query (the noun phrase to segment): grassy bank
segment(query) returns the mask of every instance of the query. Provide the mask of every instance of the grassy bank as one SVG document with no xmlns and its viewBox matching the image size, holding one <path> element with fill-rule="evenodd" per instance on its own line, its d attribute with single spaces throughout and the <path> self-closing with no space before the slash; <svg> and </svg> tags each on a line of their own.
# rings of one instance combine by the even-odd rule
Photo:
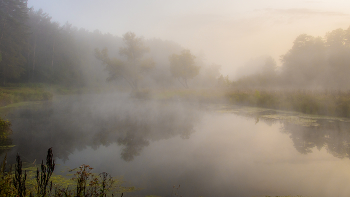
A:
<svg viewBox="0 0 350 197">
<path fill-rule="evenodd" d="M 305 113 L 307 114 L 322 115 L 342 117 L 350 118 L 350 91 L 347 92 L 343 91 L 318 91 L 296 90 L 263 91 L 255 90 L 241 91 L 237 90 L 235 91 L 229 91 L 226 93 L 226 97 L 231 104 L 235 104 L 258 107 L 268 108 L 282 110 L 287 110 Z"/>
<path fill-rule="evenodd" d="M 350 91 L 337 91 L 333 90 L 323 91 L 301 90 L 278 90 L 274 91 L 264 90 L 243 90 L 221 89 L 166 89 L 162 90 L 152 90 L 150 95 L 155 99 L 162 100 L 179 100 L 199 102 L 222 103 L 255 107 L 267 108 L 271 109 L 292 111 L 315 115 L 322 115 L 340 117 L 350 118 Z"/>
<path fill-rule="evenodd" d="M 47 91 L 45 86 L 38 84 L 31 84 L 25 85 L 18 84 L 14 85 L 9 85 L 5 87 L 0 87 L 0 107 L 6 106 L 7 105 L 21 102 L 36 101 L 44 101 L 52 99 L 53 95 L 48 91 Z"/>
</svg>

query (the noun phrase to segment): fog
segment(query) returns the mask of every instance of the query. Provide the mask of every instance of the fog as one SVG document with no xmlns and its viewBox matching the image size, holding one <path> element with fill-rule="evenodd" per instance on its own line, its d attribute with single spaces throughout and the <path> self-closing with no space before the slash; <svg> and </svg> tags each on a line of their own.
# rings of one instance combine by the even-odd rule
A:
<svg viewBox="0 0 350 197">
<path fill-rule="evenodd" d="M 325 197 L 335 195 L 347 197 L 350 192 L 346 183 L 350 180 L 348 171 L 349 145 L 349 121 L 341 119 L 318 118 L 303 116 L 298 117 L 296 113 L 276 113 L 271 110 L 261 109 L 254 113 L 248 109 L 230 105 L 215 106 L 211 109 L 189 103 L 177 101 L 156 102 L 148 100 L 130 99 L 128 94 L 107 94 L 103 95 L 87 95 L 63 96 L 50 102 L 18 108 L 7 114 L 12 121 L 14 132 L 11 143 L 16 145 L 7 154 L 11 163 L 15 154 L 19 152 L 26 163 L 39 163 L 45 156 L 45 148 L 52 146 L 57 164 L 56 171 L 60 174 L 83 163 L 92 166 L 95 172 L 107 171 L 114 176 L 123 176 L 127 184 L 143 189 L 139 191 L 125 194 L 127 196 L 143 196 L 151 194 L 159 196 L 172 196 L 172 186 L 180 183 L 181 187 L 177 192 L 184 196 L 237 196 L 283 195 L 287 194 Z M 216 110 L 224 110 L 224 113 Z"/>
<path fill-rule="evenodd" d="M 265 1 L 252 0 L 243 2 L 239 1 L 201 1 L 197 0 L 172 2 L 156 0 L 146 1 L 110 1 L 106 0 L 100 1 L 65 1 L 48 2 L 44 0 L 28 0 L 28 6 L 37 9 L 41 8 L 51 16 L 53 21 L 63 24 L 67 21 L 75 26 L 93 31 L 97 29 L 105 33 L 110 33 L 120 37 L 126 32 L 131 31 L 148 39 L 157 38 L 174 41 L 182 46 L 191 50 L 196 54 L 203 53 L 207 62 L 222 65 L 223 74 L 234 78 L 236 68 L 244 65 L 249 59 L 264 55 L 269 55 L 276 59 L 278 65 L 282 65 L 278 58 L 290 49 L 295 38 L 299 35 L 304 33 L 314 36 L 323 36 L 329 31 L 339 28 L 346 29 L 349 25 L 349 2 L 340 0 L 332 1 L 306 1 L 302 0 L 294 1 L 277 1 L 273 0 Z"/>
<path fill-rule="evenodd" d="M 19 1 L 19 5 L 0 0 L 0 116 L 11 121 L 12 131 L 0 138 L 0 157 L 8 153 L 9 163 L 14 163 L 16 153 L 20 153 L 27 164 L 37 164 L 44 158 L 47 149 L 52 146 L 60 174 L 65 167 L 74 168 L 84 164 L 92 165 L 99 172 L 106 171 L 115 176 L 124 176 L 127 184 L 143 189 L 125 196 L 175 196 L 174 192 L 182 196 L 263 196 L 267 195 L 340 196 L 349 196 L 350 192 L 347 186 L 350 178 L 347 168 L 350 157 L 350 3 L 341 0 L 309 1 L 302 0 L 288 1 L 269 0 L 265 1 L 192 0 L 166 1 L 159 0 L 97 1 L 90 0 L 58 1 L 37 0 Z M 170 188 L 179 184 L 181 189 Z"/>
</svg>

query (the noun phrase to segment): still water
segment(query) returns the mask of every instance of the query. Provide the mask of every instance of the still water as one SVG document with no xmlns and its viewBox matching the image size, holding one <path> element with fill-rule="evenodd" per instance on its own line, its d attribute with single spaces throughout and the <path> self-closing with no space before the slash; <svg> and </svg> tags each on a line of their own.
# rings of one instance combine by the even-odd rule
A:
<svg viewBox="0 0 350 197">
<path fill-rule="evenodd" d="M 51 102 L 10 110 L 5 115 L 12 123 L 13 132 L 11 139 L 15 147 L 7 151 L 10 157 L 14 159 L 17 152 L 22 156 L 23 160 L 31 163 L 40 161 L 45 158 L 47 149 L 52 147 L 56 162 L 58 166 L 57 171 L 66 167 L 73 168 L 86 164 L 92 166 L 95 172 L 107 172 L 115 176 L 123 176 L 128 185 L 143 189 L 125 196 L 143 196 L 147 195 L 172 196 L 173 186 L 181 186 L 176 192 L 182 196 L 259 196 L 296 195 L 320 197 L 327 196 L 350 196 L 350 124 L 347 119 L 308 117 L 299 114 L 242 108 L 231 106 L 211 106 L 204 104 L 187 103 L 177 100 L 162 102 L 132 99 L 125 95 L 110 94 L 109 95 L 62 96 Z M 1 152 L 2 159 L 6 149 Z"/>
</svg>

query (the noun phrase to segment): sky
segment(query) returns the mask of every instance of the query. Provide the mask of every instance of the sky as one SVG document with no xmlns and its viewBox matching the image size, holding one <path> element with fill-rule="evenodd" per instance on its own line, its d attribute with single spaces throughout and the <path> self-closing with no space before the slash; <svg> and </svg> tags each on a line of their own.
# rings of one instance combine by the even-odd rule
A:
<svg viewBox="0 0 350 197">
<path fill-rule="evenodd" d="M 195 54 L 202 56 L 208 64 L 214 63 L 222 66 L 222 73 L 234 78 L 237 68 L 242 67 L 250 59 L 265 55 L 271 55 L 280 66 L 280 57 L 288 52 L 297 36 L 301 34 L 324 37 L 326 33 L 339 28 L 346 29 L 350 26 L 350 1 L 346 0 L 249 0 L 242 1 L 234 0 L 28 0 L 28 6 L 37 10 L 41 8 L 52 17 L 52 21 L 58 22 L 62 25 L 67 22 L 77 27 L 93 31 L 97 29 L 104 33 L 110 33 L 117 36 L 121 36 L 129 30 L 146 39 L 157 38 L 174 41 Z"/>
</svg>

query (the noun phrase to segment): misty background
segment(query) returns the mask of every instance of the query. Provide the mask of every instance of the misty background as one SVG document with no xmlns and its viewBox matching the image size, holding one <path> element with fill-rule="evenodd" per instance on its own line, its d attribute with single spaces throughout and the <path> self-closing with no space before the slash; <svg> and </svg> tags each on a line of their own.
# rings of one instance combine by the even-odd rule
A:
<svg viewBox="0 0 350 197">
<path fill-rule="evenodd" d="M 47 147 L 54 147 L 55 156 L 61 164 L 75 167 L 83 162 L 93 165 L 96 169 L 109 171 L 114 175 L 123 175 L 138 187 L 145 187 L 143 194 L 169 195 L 173 184 L 181 183 L 190 196 L 210 195 L 219 196 L 287 195 L 299 192 L 304 195 L 325 196 L 341 192 L 347 197 L 349 193 L 348 165 L 349 145 L 350 91 L 350 67 L 350 3 L 345 1 L 261 1 L 253 0 L 244 2 L 199 0 L 181 1 L 140 0 L 120 1 L 105 0 L 99 1 L 86 0 L 66 1 L 2 0 L 0 4 L 0 102 L 3 111 L 13 124 L 13 132 L 1 154 L 10 153 L 9 158 L 18 153 L 24 154 L 27 162 L 34 163 L 44 155 Z M 39 101 L 16 106 L 12 108 L 7 105 L 27 101 Z M 52 91 L 46 93 L 39 92 L 40 88 Z M 26 85 L 37 92 L 25 90 Z"/>
<path fill-rule="evenodd" d="M 236 69 L 243 66 L 249 59 L 259 57 L 263 55 L 270 55 L 276 60 L 277 66 L 281 66 L 280 56 L 286 53 L 291 48 L 296 37 L 304 33 L 309 35 L 323 37 L 326 33 L 338 28 L 346 29 L 349 25 L 349 9 L 350 5 L 349 1 L 337 0 L 309 1 L 305 0 L 287 1 L 270 0 L 266 1 L 251 0 L 242 2 L 221 0 L 217 1 L 204 0 L 177 1 L 173 2 L 157 0 L 143 1 L 139 0 L 127 1 L 113 1 L 109 0 L 97 1 L 65 1 L 28 0 L 28 7 L 33 7 L 37 11 L 40 7 L 51 16 L 52 20 L 62 25 L 68 22 L 79 28 L 83 28 L 92 32 L 97 29 L 104 34 L 108 33 L 120 37 L 125 33 L 129 31 L 135 32 L 137 36 L 142 36 L 146 39 L 158 38 L 164 40 L 170 40 L 193 51 L 195 55 L 202 54 L 207 62 L 222 65 L 222 72 L 224 76 L 229 75 L 230 79 L 234 79 Z"/>
<path fill-rule="evenodd" d="M 125 62 L 127 58 L 120 50 L 128 45 L 124 37 L 129 33 L 134 34 L 134 39 L 147 49 L 141 57 L 148 60 L 152 65 L 148 71 L 137 76 L 141 88 L 158 87 L 182 87 L 179 79 L 170 68 L 170 56 L 188 50 L 192 56 L 197 70 L 188 80 L 190 80 L 188 87 L 208 88 L 212 87 L 295 88 L 323 88 L 348 89 L 347 76 L 350 72 L 348 67 L 349 43 L 349 18 L 346 2 L 340 1 L 303 1 L 283 2 L 273 1 L 236 3 L 228 1 L 180 1 L 174 2 L 150 1 L 99 1 L 50 2 L 29 0 L 20 2 L 29 4 L 21 9 L 27 9 L 27 14 L 18 15 L 21 26 L 17 29 L 6 29 L 6 22 L 2 23 L 2 33 L 8 42 L 1 41 L 2 49 L 2 83 L 10 82 L 31 83 L 47 83 L 78 87 L 98 87 L 107 85 L 105 80 L 111 77 L 105 62 L 97 58 L 95 50 L 108 49 L 107 57 L 111 60 L 115 58 Z M 116 79 L 118 87 L 124 87 L 128 82 L 124 79 Z M 6 50 L 13 46 L 19 54 L 12 54 Z"/>
</svg>

